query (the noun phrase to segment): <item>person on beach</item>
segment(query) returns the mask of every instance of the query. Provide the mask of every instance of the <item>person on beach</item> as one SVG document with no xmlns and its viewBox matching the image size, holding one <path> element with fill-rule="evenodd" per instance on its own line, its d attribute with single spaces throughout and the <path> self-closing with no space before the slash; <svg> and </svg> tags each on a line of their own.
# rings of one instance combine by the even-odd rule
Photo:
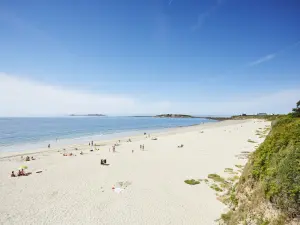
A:
<svg viewBox="0 0 300 225">
<path fill-rule="evenodd" d="M 93 146 L 93 141 L 91 141 L 91 145 Z"/>
<path fill-rule="evenodd" d="M 48 144 L 48 148 L 50 148 L 50 144 Z"/>
<path fill-rule="evenodd" d="M 81 150 L 80 155 L 83 155 L 83 152 Z"/>
<path fill-rule="evenodd" d="M 15 172 L 14 174 L 14 170 L 13 172 L 12 170 L 11 177 L 16 177 Z"/>
<path fill-rule="evenodd" d="M 32 155 L 31 160 L 35 160 L 35 157 L 34 159 Z"/>
<path fill-rule="evenodd" d="M 30 157 L 28 155 L 25 160 L 26 161 L 30 161 Z"/>
<path fill-rule="evenodd" d="M 18 176 L 25 176 L 25 173 L 23 169 L 18 171 Z"/>
</svg>

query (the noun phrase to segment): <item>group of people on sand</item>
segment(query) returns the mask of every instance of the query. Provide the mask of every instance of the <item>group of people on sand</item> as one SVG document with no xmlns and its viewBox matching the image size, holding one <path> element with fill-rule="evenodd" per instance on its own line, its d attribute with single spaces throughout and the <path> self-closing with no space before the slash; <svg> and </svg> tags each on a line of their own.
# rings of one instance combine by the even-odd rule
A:
<svg viewBox="0 0 300 225">
<path fill-rule="evenodd" d="M 75 154 L 71 153 L 64 153 L 63 156 L 77 156 Z"/>
<path fill-rule="evenodd" d="M 89 146 L 94 146 L 94 142 L 92 140 L 90 143 L 89 141 Z"/>
<path fill-rule="evenodd" d="M 144 144 L 142 145 L 140 145 L 140 150 L 144 150 Z"/>
<path fill-rule="evenodd" d="M 32 173 L 27 173 L 23 170 L 25 169 L 20 169 L 22 170 L 18 170 L 18 174 L 17 175 L 13 172 L 15 171 L 12 171 L 11 176 L 12 177 L 23 176 L 27 176 L 31 174 Z"/>
<path fill-rule="evenodd" d="M 33 157 L 26 156 L 25 161 L 29 161 L 34 160 L 36 159 L 32 156 Z M 21 156 L 21 160 L 24 160 L 23 156 Z"/>
</svg>

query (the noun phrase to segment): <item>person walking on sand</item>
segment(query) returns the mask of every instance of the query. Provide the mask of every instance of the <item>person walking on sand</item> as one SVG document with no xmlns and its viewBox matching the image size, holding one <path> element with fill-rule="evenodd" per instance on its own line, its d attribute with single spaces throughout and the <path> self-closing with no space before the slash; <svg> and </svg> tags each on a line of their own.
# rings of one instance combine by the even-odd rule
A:
<svg viewBox="0 0 300 225">
<path fill-rule="evenodd" d="M 93 146 L 93 141 L 91 141 L 91 145 Z"/>
<path fill-rule="evenodd" d="M 50 148 L 50 144 L 48 144 L 48 148 Z"/>
</svg>

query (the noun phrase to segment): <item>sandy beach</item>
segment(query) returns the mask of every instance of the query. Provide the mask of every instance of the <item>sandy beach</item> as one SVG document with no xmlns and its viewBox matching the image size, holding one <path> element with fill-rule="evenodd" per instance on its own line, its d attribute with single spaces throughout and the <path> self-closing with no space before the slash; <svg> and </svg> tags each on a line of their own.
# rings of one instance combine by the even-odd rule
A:
<svg viewBox="0 0 300 225">
<path fill-rule="evenodd" d="M 133 225 L 150 224 L 190 224 L 205 225 L 216 224 L 215 220 L 219 218 L 222 212 L 226 211 L 226 206 L 217 200 L 216 192 L 204 183 L 192 186 L 185 183 L 186 179 L 206 179 L 208 174 L 215 173 L 226 176 L 224 168 L 233 168 L 235 164 L 244 165 L 247 159 L 236 157 L 244 151 L 252 152 L 264 139 L 256 135 L 256 131 L 270 125 L 270 122 L 258 120 L 233 120 L 178 128 L 154 134 L 133 136 L 120 139 L 120 145 L 115 147 L 116 152 L 112 152 L 112 146 L 119 140 L 95 141 L 96 147 L 91 147 L 88 143 L 69 146 L 62 148 L 40 149 L 30 153 L 1 153 L 0 158 L 0 224 L 94 224 L 113 225 L 128 224 Z M 32 172 L 30 176 L 10 177 L 11 171 L 17 172 L 19 167 L 24 165 L 29 168 L 25 171 Z M 36 159 L 26 162 L 20 158 L 29 155 Z M 100 165 L 100 159 L 106 159 L 108 165 Z M 62 156 L 71 153 L 77 156 Z M 140 150 L 140 145 L 144 145 L 144 150 Z M 183 143 L 182 149 L 177 147 Z M 256 143 L 249 142 L 249 138 Z M 132 142 L 127 142 L 130 137 Z"/>
</svg>

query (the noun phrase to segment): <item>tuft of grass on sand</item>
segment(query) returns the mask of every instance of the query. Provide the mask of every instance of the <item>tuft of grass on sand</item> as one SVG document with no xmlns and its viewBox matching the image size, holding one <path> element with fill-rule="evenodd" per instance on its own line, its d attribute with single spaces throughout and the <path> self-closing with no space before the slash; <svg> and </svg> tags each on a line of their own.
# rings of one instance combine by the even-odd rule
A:
<svg viewBox="0 0 300 225">
<path fill-rule="evenodd" d="M 244 167 L 241 165 L 237 165 L 239 164 L 235 165 L 235 167 L 240 168 L 240 169 Z"/>
<path fill-rule="evenodd" d="M 189 180 L 188 180 L 183 181 L 187 184 L 191 185 L 195 185 L 200 184 L 200 181 L 199 180 L 191 179 Z"/>
<path fill-rule="evenodd" d="M 233 171 L 233 169 L 231 168 L 225 168 L 224 172 L 228 173 L 232 173 Z"/>
<path fill-rule="evenodd" d="M 210 174 L 209 173 L 208 178 L 211 179 L 216 182 L 225 183 L 226 182 L 225 179 L 220 176 L 221 175 L 215 174 Z"/>
<path fill-rule="evenodd" d="M 218 192 L 222 192 L 224 190 L 222 189 L 216 184 L 212 184 L 210 187 L 216 191 Z"/>
<path fill-rule="evenodd" d="M 248 142 L 251 143 L 258 143 L 250 139 L 248 139 Z"/>
</svg>

